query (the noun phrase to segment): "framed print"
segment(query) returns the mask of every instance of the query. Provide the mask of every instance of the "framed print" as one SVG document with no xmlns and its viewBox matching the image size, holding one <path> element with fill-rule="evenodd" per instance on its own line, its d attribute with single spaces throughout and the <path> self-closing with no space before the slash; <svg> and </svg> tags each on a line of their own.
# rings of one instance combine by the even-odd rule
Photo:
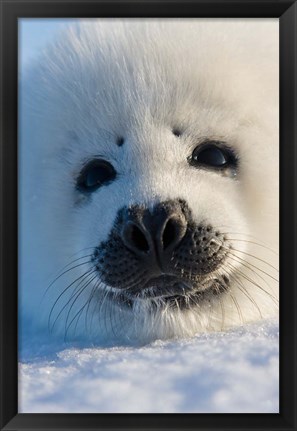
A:
<svg viewBox="0 0 297 431">
<path fill-rule="evenodd" d="M 286 2 L 162 2 L 3 2 L 1 11 L 3 74 L 1 170 L 1 368 L 1 430 L 25 429 L 296 429 L 296 337 L 295 254 L 296 86 L 296 2 Z"/>
</svg>

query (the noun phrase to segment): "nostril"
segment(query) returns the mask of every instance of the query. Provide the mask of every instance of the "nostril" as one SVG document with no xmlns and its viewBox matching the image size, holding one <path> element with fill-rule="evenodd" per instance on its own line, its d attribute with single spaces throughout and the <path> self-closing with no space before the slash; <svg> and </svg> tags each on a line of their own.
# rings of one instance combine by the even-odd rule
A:
<svg viewBox="0 0 297 431">
<path fill-rule="evenodd" d="M 169 219 L 164 229 L 163 234 L 162 241 L 163 245 L 163 249 L 165 249 L 174 241 L 176 234 L 176 225 L 173 219 Z"/>
<path fill-rule="evenodd" d="M 128 223 L 124 228 L 122 236 L 123 236 L 124 241 L 127 246 L 135 251 L 148 252 L 149 250 L 149 245 L 144 233 L 142 231 L 140 227 L 133 223 Z"/>
<path fill-rule="evenodd" d="M 177 245 L 184 235 L 185 231 L 185 227 L 181 222 L 180 220 L 173 217 L 169 219 L 168 220 L 163 231 L 162 239 L 163 249 L 166 250 L 169 246 L 173 245 Z"/>
<path fill-rule="evenodd" d="M 132 225 L 131 230 L 131 240 L 132 242 L 139 250 L 147 252 L 149 249 L 149 245 L 144 234 L 143 233 L 136 225 Z"/>
</svg>

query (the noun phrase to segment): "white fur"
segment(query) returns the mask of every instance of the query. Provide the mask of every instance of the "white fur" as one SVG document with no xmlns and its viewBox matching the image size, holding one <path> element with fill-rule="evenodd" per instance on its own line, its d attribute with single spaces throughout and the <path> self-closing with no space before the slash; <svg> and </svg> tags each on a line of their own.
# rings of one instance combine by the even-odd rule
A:
<svg viewBox="0 0 297 431">
<path fill-rule="evenodd" d="M 63 275 L 45 292 L 57 275 L 73 266 L 72 261 L 90 253 L 90 249 L 106 239 L 114 221 L 118 209 L 125 205 L 144 203 L 151 207 L 160 200 L 182 198 L 186 200 L 197 222 L 206 221 L 227 234 L 238 256 L 227 263 L 237 270 L 229 296 L 220 302 L 201 306 L 186 312 L 163 309 L 153 318 L 145 311 L 146 303 L 135 303 L 134 315 L 105 300 L 97 310 L 95 298 L 90 305 L 89 318 L 85 319 L 85 310 L 80 316 L 76 315 L 89 298 L 95 281 L 80 295 L 70 311 L 68 338 L 83 337 L 98 342 L 102 339 L 128 341 L 191 335 L 200 331 L 223 330 L 231 326 L 277 314 L 278 283 L 273 278 L 277 278 L 278 226 L 278 24 L 275 20 L 110 20 L 85 20 L 63 32 L 38 60 L 21 86 L 20 112 L 21 238 L 20 271 L 21 285 L 20 296 L 21 312 L 34 328 L 46 326 L 50 310 L 64 288 L 86 271 L 86 265 L 79 266 Z M 194 169 L 188 165 L 187 158 L 198 144 L 206 138 L 223 140 L 235 148 L 241 159 L 236 180 L 210 171 Z M 98 155 L 111 161 L 120 175 L 116 181 L 93 194 L 90 202 L 84 202 L 75 189 L 76 177 L 86 161 Z M 52 316 L 54 321 L 63 306 L 69 302 L 56 321 L 53 332 L 65 335 L 66 317 L 70 307 L 75 284 L 58 300 Z M 119 148 L 115 143 L 117 136 L 125 136 L 125 144 Z M 172 130 L 175 126 L 183 131 L 180 137 L 173 136 Z"/>
</svg>

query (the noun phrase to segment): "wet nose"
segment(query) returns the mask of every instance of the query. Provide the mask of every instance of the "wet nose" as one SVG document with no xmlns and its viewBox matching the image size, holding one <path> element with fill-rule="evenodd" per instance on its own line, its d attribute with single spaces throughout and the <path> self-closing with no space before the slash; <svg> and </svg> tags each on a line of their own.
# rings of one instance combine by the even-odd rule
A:
<svg viewBox="0 0 297 431">
<path fill-rule="evenodd" d="M 172 252 L 178 245 L 184 237 L 187 227 L 186 219 L 179 205 L 169 205 L 165 203 L 157 205 L 151 213 L 148 209 L 134 207 L 127 217 L 123 225 L 121 234 L 124 244 L 137 255 L 141 257 L 147 256 L 161 259 L 165 255 Z"/>
</svg>

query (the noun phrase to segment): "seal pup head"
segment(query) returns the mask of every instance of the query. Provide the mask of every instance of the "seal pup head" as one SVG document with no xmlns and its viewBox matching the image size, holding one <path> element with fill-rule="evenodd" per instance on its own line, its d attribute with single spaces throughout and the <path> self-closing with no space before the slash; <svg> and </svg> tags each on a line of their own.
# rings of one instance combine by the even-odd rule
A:
<svg viewBox="0 0 297 431">
<path fill-rule="evenodd" d="M 277 23 L 229 21 L 228 26 L 221 22 L 185 21 L 90 20 L 71 27 L 51 46 L 29 74 L 22 88 L 23 99 L 29 101 L 21 117 L 23 147 L 31 152 L 23 155 L 24 188 L 23 203 L 24 244 L 30 241 L 32 251 L 24 260 L 24 273 L 34 267 L 35 281 L 23 295 L 24 309 L 32 315 L 40 313 L 39 302 L 47 284 L 51 284 L 40 307 L 50 327 L 68 338 L 77 335 L 95 340 L 108 339 L 148 341 L 152 339 L 191 335 L 200 331 L 219 330 L 275 314 L 277 310 L 276 258 L 271 248 L 277 251 L 278 221 L 278 94 Z M 65 265 L 58 277 L 52 276 Z"/>
</svg>

